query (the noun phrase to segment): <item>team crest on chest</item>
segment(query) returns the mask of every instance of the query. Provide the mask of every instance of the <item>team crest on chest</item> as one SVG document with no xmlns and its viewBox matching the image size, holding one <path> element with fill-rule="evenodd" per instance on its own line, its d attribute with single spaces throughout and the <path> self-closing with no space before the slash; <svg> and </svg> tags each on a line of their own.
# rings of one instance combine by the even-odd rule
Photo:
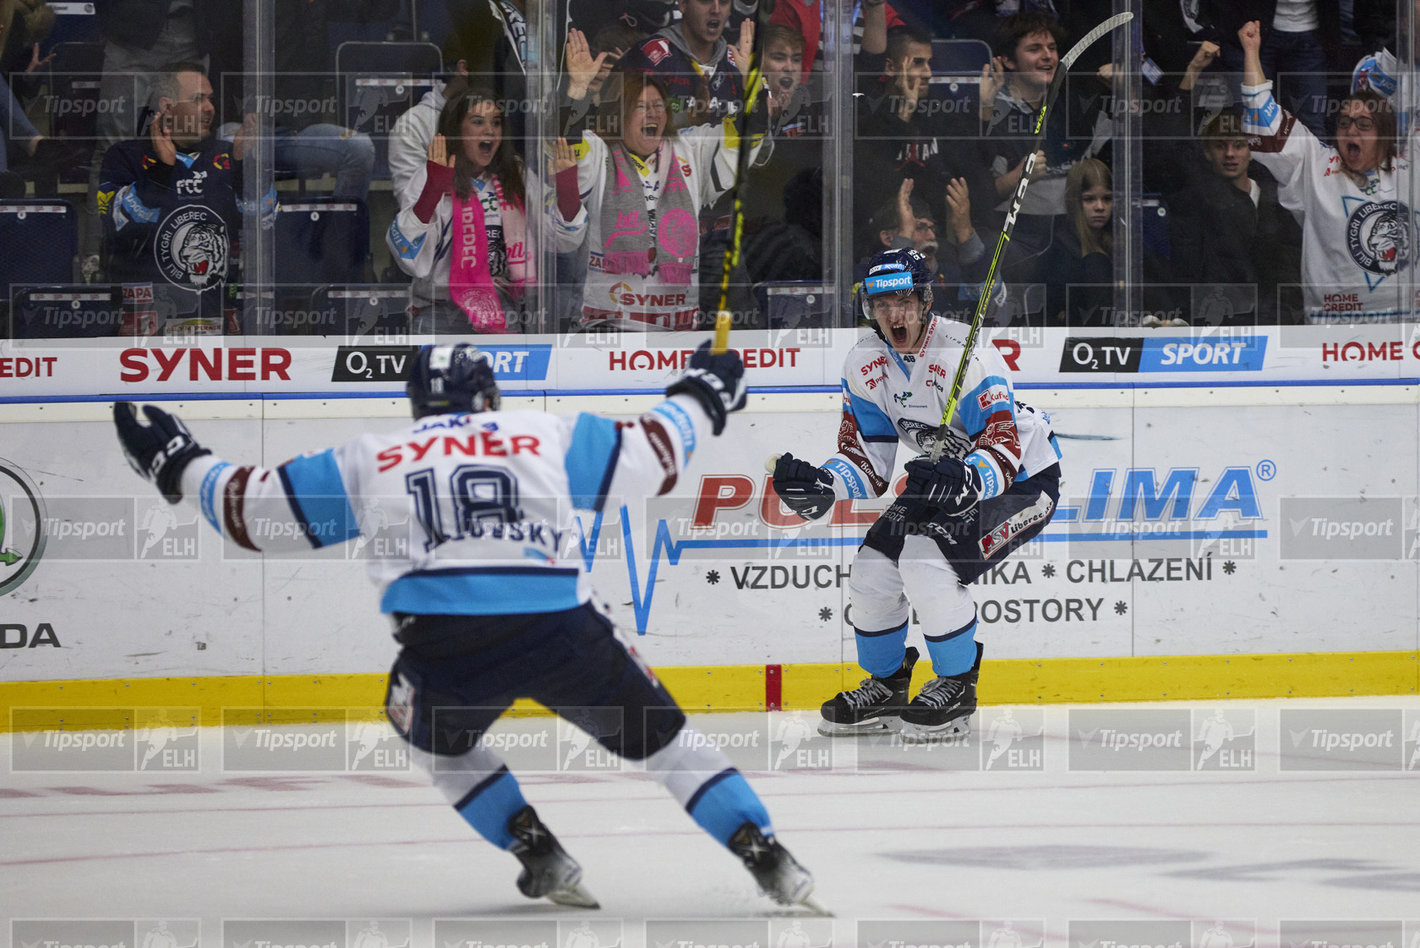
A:
<svg viewBox="0 0 1420 948">
<path fill-rule="evenodd" d="M 1347 220 L 1347 248 L 1354 261 L 1365 270 L 1368 286 L 1373 288 L 1389 275 L 1399 272 L 1410 264 L 1412 251 L 1411 244 L 1412 213 L 1406 205 L 1397 201 L 1362 201 L 1352 198 L 1346 198 L 1347 206 L 1355 205 Z"/>
<path fill-rule="evenodd" d="M 226 226 L 220 215 L 209 208 L 199 205 L 186 205 L 173 212 L 160 225 L 154 241 L 154 252 L 156 263 L 167 280 L 174 285 L 190 290 L 203 291 L 221 283 L 226 275 L 229 246 Z"/>
</svg>

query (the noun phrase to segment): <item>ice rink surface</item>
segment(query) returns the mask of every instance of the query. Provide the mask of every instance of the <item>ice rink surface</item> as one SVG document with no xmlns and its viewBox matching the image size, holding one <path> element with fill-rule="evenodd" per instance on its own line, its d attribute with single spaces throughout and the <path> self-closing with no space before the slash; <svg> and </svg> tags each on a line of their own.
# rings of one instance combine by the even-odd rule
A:
<svg viewBox="0 0 1420 948">
<path fill-rule="evenodd" d="M 0 945 L 21 948 L 103 945 L 139 948 L 330 946 L 337 948 L 486 948 L 512 946 L 691 948 L 730 945 L 782 948 L 962 946 L 985 948 L 1166 946 L 1204 948 L 1420 947 L 1420 697 L 980 709 L 972 739 L 955 745 L 906 746 L 891 738 L 829 740 L 813 734 L 814 713 L 694 715 L 692 725 L 731 754 L 764 799 L 782 840 L 817 877 L 817 896 L 836 916 L 820 919 L 770 904 L 735 859 L 704 835 L 660 786 L 548 718 L 503 719 L 495 730 L 527 797 L 585 870 L 584 885 L 601 900 L 601 912 L 586 912 L 523 899 L 514 888 L 517 861 L 483 843 L 432 789 L 385 725 L 351 724 L 331 739 L 329 725 L 196 729 L 175 724 L 129 732 L 71 732 L 111 746 L 67 747 L 53 733 L 0 735 Z"/>
</svg>

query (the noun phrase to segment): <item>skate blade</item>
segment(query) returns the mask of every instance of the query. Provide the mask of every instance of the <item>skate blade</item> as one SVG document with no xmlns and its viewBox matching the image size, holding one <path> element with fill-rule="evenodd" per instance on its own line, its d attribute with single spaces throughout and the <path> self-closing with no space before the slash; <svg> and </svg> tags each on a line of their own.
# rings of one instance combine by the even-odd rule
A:
<svg viewBox="0 0 1420 948">
<path fill-rule="evenodd" d="M 819 917 L 831 918 L 835 917 L 834 913 L 811 895 L 806 895 L 795 904 L 808 910 L 815 915 Z"/>
<path fill-rule="evenodd" d="M 588 909 L 600 909 L 599 902 L 579 883 L 545 894 L 548 900 L 560 905 Z"/>
<path fill-rule="evenodd" d="M 966 717 L 947 722 L 946 724 L 934 726 L 918 725 L 902 721 L 899 733 L 902 740 L 907 743 L 929 743 L 942 742 L 970 735 L 970 718 Z"/>
<path fill-rule="evenodd" d="M 862 735 L 876 735 L 895 730 L 899 719 L 895 717 L 884 716 L 870 721 L 857 724 L 840 724 L 821 719 L 817 728 L 819 735 L 827 737 L 840 737 Z"/>
</svg>

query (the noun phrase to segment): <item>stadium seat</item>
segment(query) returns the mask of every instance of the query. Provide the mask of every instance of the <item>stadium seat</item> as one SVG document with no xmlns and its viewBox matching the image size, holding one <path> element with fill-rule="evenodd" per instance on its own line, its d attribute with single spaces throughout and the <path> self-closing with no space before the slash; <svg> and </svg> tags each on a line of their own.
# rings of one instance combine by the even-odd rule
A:
<svg viewBox="0 0 1420 948">
<path fill-rule="evenodd" d="M 123 316 L 122 288 L 117 285 L 79 285 L 62 285 L 29 286 L 17 289 L 14 294 L 9 337 L 16 339 L 81 338 L 114 336 L 119 334 Z"/>
<path fill-rule="evenodd" d="M 374 284 L 349 284 L 317 287 L 310 297 L 310 312 L 332 312 L 339 332 L 350 338 L 351 342 L 379 343 L 390 341 L 392 337 L 407 337 L 409 330 L 408 308 L 410 297 L 409 287 L 404 285 Z"/>
<path fill-rule="evenodd" d="M 980 74 L 982 66 L 991 61 L 991 50 L 985 42 L 975 39 L 937 39 L 932 41 L 932 77 L 929 84 L 929 97 L 942 102 L 941 107 L 946 114 L 957 115 L 976 114 L 980 96 Z"/>
<path fill-rule="evenodd" d="M 0 299 L 7 303 L 24 287 L 45 284 L 65 284 L 74 282 L 77 247 L 77 216 L 72 205 L 65 201 L 33 199 L 0 200 L 0 280 Z"/>
<path fill-rule="evenodd" d="M 832 327 L 834 319 L 836 293 L 834 287 L 813 281 L 772 281 L 756 285 L 755 294 L 765 315 L 766 329 L 775 330 Z"/>
<path fill-rule="evenodd" d="M 396 120 L 434 86 L 434 78 L 443 72 L 442 54 L 436 44 L 425 42 L 373 42 L 352 41 L 339 44 L 336 53 L 336 68 L 341 121 L 347 127 L 369 134 L 375 145 L 374 178 L 388 178 L 388 137 Z"/>
<path fill-rule="evenodd" d="M 97 146 L 97 127 L 100 104 L 100 86 L 102 81 L 103 43 L 95 41 L 58 42 L 53 48 L 53 59 L 47 64 L 45 76 L 50 100 L 46 108 L 51 118 L 51 134 L 56 138 L 90 147 Z M 81 166 L 64 172 L 59 179 L 65 183 L 87 183 L 89 171 L 87 167 Z"/>
<path fill-rule="evenodd" d="M 278 204 L 273 232 L 275 262 L 274 271 L 275 297 L 271 331 L 281 334 L 319 334 L 344 333 L 344 325 L 320 318 L 310 307 L 313 291 L 321 285 L 362 283 L 367 280 L 370 263 L 369 214 L 364 202 L 330 197 L 304 198 Z"/>
</svg>

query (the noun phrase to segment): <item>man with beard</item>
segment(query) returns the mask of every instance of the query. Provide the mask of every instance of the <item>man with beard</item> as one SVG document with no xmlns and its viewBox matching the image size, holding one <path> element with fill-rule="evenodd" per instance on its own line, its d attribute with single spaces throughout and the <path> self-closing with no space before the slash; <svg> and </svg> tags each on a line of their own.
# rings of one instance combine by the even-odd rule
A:
<svg viewBox="0 0 1420 948">
<path fill-rule="evenodd" d="M 104 156 L 97 199 L 99 213 L 105 224 L 107 267 L 112 280 L 125 284 L 125 299 L 154 301 L 154 309 L 199 321 L 191 325 L 209 330 L 220 329 L 227 267 L 240 219 L 238 204 L 242 159 L 255 132 L 253 119 L 230 143 L 214 137 L 213 89 L 200 64 L 180 61 L 165 68 L 155 90 L 157 109 L 145 137 L 117 143 Z M 201 253 L 193 253 L 195 235 L 201 235 Z M 148 332 L 156 328 L 152 320 L 144 320 Z"/>
</svg>

